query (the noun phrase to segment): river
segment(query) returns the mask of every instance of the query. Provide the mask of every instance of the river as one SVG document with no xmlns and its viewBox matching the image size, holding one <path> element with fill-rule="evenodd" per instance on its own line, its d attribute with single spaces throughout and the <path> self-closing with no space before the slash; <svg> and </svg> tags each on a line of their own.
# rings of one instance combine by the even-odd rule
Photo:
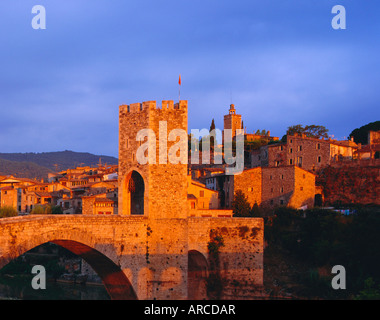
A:
<svg viewBox="0 0 380 320">
<path fill-rule="evenodd" d="M 71 283 L 48 281 L 46 283 L 46 289 L 42 289 L 36 290 L 32 288 L 30 278 L 11 277 L 5 276 L 0 276 L 0 300 L 6 300 L 10 299 L 19 300 L 111 300 L 104 286 L 88 284 L 84 285 Z"/>
</svg>

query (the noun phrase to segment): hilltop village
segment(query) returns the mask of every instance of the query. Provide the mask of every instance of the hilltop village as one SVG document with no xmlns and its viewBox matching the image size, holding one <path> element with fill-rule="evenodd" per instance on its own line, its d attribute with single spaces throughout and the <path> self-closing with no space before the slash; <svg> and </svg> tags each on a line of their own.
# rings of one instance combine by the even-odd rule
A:
<svg viewBox="0 0 380 320">
<path fill-rule="evenodd" d="M 341 203 L 380 204 L 379 190 L 380 146 L 380 131 L 369 131 L 368 142 L 365 146 L 352 140 L 339 141 L 324 137 L 318 138 L 296 133 L 288 134 L 281 138 L 271 136 L 270 131 L 258 130 L 254 133 L 247 133 L 247 129 L 243 127 L 242 116 L 238 114 L 234 105 L 230 105 L 228 112 L 224 117 L 224 129 L 244 130 L 244 172 L 234 175 L 226 175 L 225 170 L 226 164 L 188 164 L 187 187 L 187 201 L 190 216 L 207 217 L 231 217 L 234 197 L 238 190 L 245 196 L 251 207 L 256 206 L 266 209 L 270 209 L 280 206 L 287 206 L 299 209 L 307 209 L 316 206 L 326 206 Z M 0 207 L 13 207 L 19 215 L 49 213 L 97 215 L 111 215 L 118 214 L 118 165 L 109 166 L 100 164 L 95 167 L 84 166 L 49 174 L 47 181 L 39 181 L 11 176 L 0 176 Z M 138 190 L 138 180 L 131 187 Z M 259 146 L 252 147 L 257 142 Z"/>
</svg>

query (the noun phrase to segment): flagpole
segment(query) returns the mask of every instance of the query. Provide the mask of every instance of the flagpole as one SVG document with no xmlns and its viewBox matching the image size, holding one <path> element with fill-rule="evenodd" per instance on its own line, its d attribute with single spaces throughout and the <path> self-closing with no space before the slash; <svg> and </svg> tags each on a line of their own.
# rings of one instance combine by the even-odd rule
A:
<svg viewBox="0 0 380 320">
<path fill-rule="evenodd" d="M 179 103 L 180 101 L 180 96 L 181 82 L 181 75 L 179 75 Z"/>
</svg>

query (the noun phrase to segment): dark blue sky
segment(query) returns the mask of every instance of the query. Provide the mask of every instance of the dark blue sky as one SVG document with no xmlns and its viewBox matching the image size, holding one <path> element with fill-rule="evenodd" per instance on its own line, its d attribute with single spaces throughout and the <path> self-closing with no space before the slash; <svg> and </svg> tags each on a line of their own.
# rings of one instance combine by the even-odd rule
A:
<svg viewBox="0 0 380 320">
<path fill-rule="evenodd" d="M 270 130 L 272 135 L 282 137 L 288 126 L 299 124 L 323 124 L 335 138 L 343 139 L 355 128 L 380 119 L 380 2 L 375 0 L 362 1 L 354 0 L 243 0 L 111 0 L 2 0 L 0 4 L 1 15 L 0 24 L 0 152 L 41 152 L 69 150 L 118 156 L 118 105 L 153 100 L 178 100 L 178 76 L 182 77 L 181 98 L 189 101 L 189 128 L 209 128 L 213 117 L 218 128 L 223 128 L 223 117 L 232 101 L 242 117 L 248 132 L 264 129 Z M 47 30 L 35 30 L 31 27 L 32 7 L 38 4 L 45 5 L 47 16 Z M 335 30 L 331 27 L 332 7 L 338 4 L 344 5 L 347 12 L 347 30 Z"/>
</svg>

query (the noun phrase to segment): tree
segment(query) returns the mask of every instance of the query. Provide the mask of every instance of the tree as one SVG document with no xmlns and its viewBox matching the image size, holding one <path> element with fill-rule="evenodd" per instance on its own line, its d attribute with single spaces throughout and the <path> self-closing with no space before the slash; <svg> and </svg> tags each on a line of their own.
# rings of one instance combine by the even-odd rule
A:
<svg viewBox="0 0 380 320">
<path fill-rule="evenodd" d="M 355 143 L 368 144 L 368 135 L 369 131 L 376 131 L 380 130 L 380 121 L 375 121 L 363 126 L 359 128 L 354 129 L 349 135 L 349 139 L 354 138 Z"/>
<path fill-rule="evenodd" d="M 234 213 L 234 217 L 250 217 L 251 215 L 251 207 L 248 201 L 248 199 L 245 195 L 241 190 L 237 190 L 234 196 L 234 198 L 231 205 L 232 205 L 233 213 Z"/>
<path fill-rule="evenodd" d="M 297 135 L 304 134 L 308 137 L 320 139 L 321 138 L 328 138 L 328 130 L 326 127 L 319 125 L 306 125 L 304 128 L 301 124 L 297 124 L 299 125 L 290 126 L 287 131 L 287 135 Z"/>
<path fill-rule="evenodd" d="M 253 217 L 263 217 L 263 214 L 260 209 L 259 205 L 255 202 L 251 209 L 250 215 Z"/>
<path fill-rule="evenodd" d="M 213 118 L 210 126 L 210 130 L 208 131 L 212 132 L 210 131 L 215 130 L 215 125 L 214 120 Z"/>
<path fill-rule="evenodd" d="M 306 136 L 314 138 L 319 138 L 317 139 L 324 138 L 328 139 L 328 130 L 326 127 L 318 125 L 307 125 L 305 128 L 305 132 Z"/>
</svg>

